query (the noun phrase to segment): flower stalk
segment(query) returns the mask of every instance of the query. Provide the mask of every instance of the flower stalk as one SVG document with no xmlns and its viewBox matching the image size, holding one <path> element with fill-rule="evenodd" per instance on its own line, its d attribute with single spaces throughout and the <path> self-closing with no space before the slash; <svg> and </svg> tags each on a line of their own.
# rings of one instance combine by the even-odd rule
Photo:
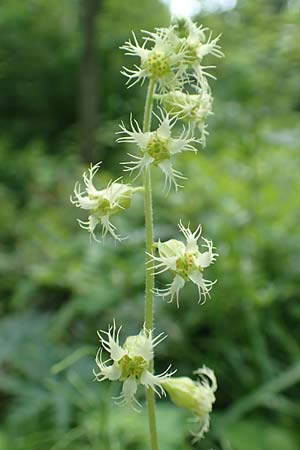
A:
<svg viewBox="0 0 300 450">
<path fill-rule="evenodd" d="M 154 269 L 151 264 L 151 259 L 150 254 L 152 253 L 153 243 L 153 211 L 152 198 L 151 167 L 146 167 L 144 173 L 144 194 L 145 216 L 146 246 L 145 284 L 145 327 L 148 332 L 153 329 L 153 300 L 154 278 Z M 155 401 L 153 389 L 146 388 L 147 407 L 151 449 L 154 450 L 159 450 L 157 433 L 155 409 Z M 148 89 L 145 106 L 143 128 L 143 132 L 149 132 L 151 128 L 151 118 L 152 114 L 153 98 L 155 87 L 155 81 L 150 78 Z M 154 366 L 152 361 L 150 368 L 153 373 Z"/>
<path fill-rule="evenodd" d="M 144 194 L 145 216 L 146 242 L 146 248 L 145 289 L 145 326 L 147 330 L 151 330 L 153 327 L 153 300 L 154 278 L 154 269 L 150 263 L 152 258 L 148 255 L 152 253 L 153 243 L 153 216 L 152 193 L 151 166 L 144 170 Z M 154 89 L 155 89 L 155 80 L 150 80 L 146 99 L 145 108 L 143 129 L 144 133 L 150 131 Z"/>
</svg>

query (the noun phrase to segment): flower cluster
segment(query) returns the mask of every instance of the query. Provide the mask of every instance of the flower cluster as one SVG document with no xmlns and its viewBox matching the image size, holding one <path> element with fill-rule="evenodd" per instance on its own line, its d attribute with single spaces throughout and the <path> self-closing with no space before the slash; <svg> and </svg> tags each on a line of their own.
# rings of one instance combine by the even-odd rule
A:
<svg viewBox="0 0 300 450">
<path fill-rule="evenodd" d="M 168 379 L 174 372 L 168 373 L 170 366 L 162 374 L 154 375 L 150 368 L 153 361 L 153 350 L 167 336 L 162 333 L 154 338 L 152 331 L 148 331 L 144 328 L 138 335 L 128 336 L 122 347 L 119 343 L 119 336 L 121 328 L 117 329 L 115 323 L 106 331 L 99 331 L 98 335 L 100 339 L 101 345 L 96 357 L 96 361 L 99 371 L 94 373 L 97 380 L 102 381 L 106 379 L 123 381 L 122 394 L 116 399 L 118 404 L 130 404 L 133 408 L 136 406 L 142 407 L 136 398 L 137 387 L 140 384 L 152 389 L 159 397 L 165 393 L 162 383 Z M 102 361 L 102 352 L 104 348 L 109 353 L 110 357 L 107 361 Z"/>
<path fill-rule="evenodd" d="M 170 398 L 175 405 L 187 409 L 193 413 L 195 417 L 195 421 L 199 423 L 200 428 L 197 432 L 193 432 L 196 441 L 202 438 L 209 428 L 210 418 L 210 413 L 212 410 L 212 406 L 215 401 L 215 397 L 214 393 L 217 388 L 217 382 L 213 371 L 204 366 L 193 373 L 199 376 L 199 380 L 194 381 L 188 377 L 171 377 L 163 381 L 162 383 Z"/>
<path fill-rule="evenodd" d="M 169 28 L 159 28 L 152 32 L 144 31 L 143 44 L 139 44 L 135 34 L 121 48 L 125 50 L 127 55 L 136 56 L 140 59 L 140 64 L 131 69 L 125 68 L 122 73 L 128 78 L 128 85 L 131 86 L 148 78 L 156 87 L 155 98 L 166 112 L 161 111 L 160 125 L 156 131 L 143 133 L 137 121 L 130 120 L 131 130 L 127 130 L 122 122 L 120 127 L 125 137 L 118 138 L 118 142 L 127 142 L 137 144 L 143 156 L 129 155 L 134 159 L 125 165 L 125 171 L 140 173 L 152 165 L 157 166 L 163 171 L 168 188 L 173 184 L 176 190 L 179 185 L 176 180 L 184 178 L 181 173 L 173 168 L 172 156 L 187 150 L 196 150 L 195 146 L 197 142 L 204 147 L 206 143 L 207 129 L 206 118 L 212 114 L 212 104 L 213 100 L 207 77 L 213 77 L 207 70 L 214 66 L 203 66 L 202 62 L 206 55 L 210 54 L 216 57 L 224 56 L 218 44 L 220 35 L 213 39 L 211 32 L 207 29 L 194 23 L 189 18 L 174 18 Z M 188 127 L 183 129 L 179 138 L 173 137 L 171 133 L 173 127 L 178 120 Z M 198 129 L 201 137 L 195 138 Z"/>
<path fill-rule="evenodd" d="M 156 244 L 158 256 L 150 255 L 154 266 L 153 266 L 157 274 L 170 270 L 174 276 L 173 281 L 165 289 L 155 289 L 155 294 L 164 297 L 170 297 L 170 302 L 176 297 L 177 306 L 179 306 L 179 293 L 187 281 L 191 281 L 197 286 L 199 295 L 199 303 L 206 300 L 209 295 L 212 288 L 216 281 L 212 281 L 206 280 L 203 276 L 204 270 L 214 262 L 218 254 L 214 252 L 214 247 L 212 242 L 202 237 L 204 244 L 201 245 L 207 250 L 202 253 L 197 243 L 202 233 L 202 228 L 200 224 L 192 234 L 190 228 L 185 228 L 180 221 L 179 228 L 186 239 L 186 243 L 173 239 L 163 242 L 159 242 Z"/>
<path fill-rule="evenodd" d="M 117 233 L 116 228 L 110 221 L 110 217 L 115 215 L 129 208 L 131 203 L 132 194 L 142 189 L 140 188 L 134 188 L 129 185 L 121 183 L 121 179 L 109 182 L 106 188 L 100 191 L 95 188 L 93 183 L 93 179 L 98 170 L 101 163 L 91 165 L 87 172 L 83 172 L 83 179 L 85 187 L 85 192 L 82 191 L 80 183 L 75 183 L 74 193 L 70 200 L 75 206 L 91 212 L 87 221 L 78 220 L 81 227 L 88 230 L 93 238 L 100 243 L 95 234 L 95 228 L 99 223 L 102 227 L 102 237 L 109 233 L 117 240 L 121 239 Z"/>
<path fill-rule="evenodd" d="M 126 55 L 135 56 L 140 57 L 140 64 L 134 66 L 134 69 L 123 68 L 123 73 L 128 79 L 129 87 L 140 81 L 142 82 L 147 78 L 153 79 L 158 83 L 159 91 L 164 92 L 184 87 L 186 82 L 195 78 L 196 82 L 200 84 L 205 76 L 212 76 L 205 70 L 212 67 L 207 66 L 202 66 L 202 60 L 206 55 L 211 54 L 217 57 L 222 57 L 223 54 L 218 44 L 219 36 L 213 39 L 210 32 L 207 36 L 208 29 L 198 26 L 189 19 L 184 17 L 180 18 L 176 16 L 169 28 L 158 28 L 153 32 L 144 31 L 143 42 L 140 46 L 134 33 L 132 40 L 129 39 L 121 48 L 126 51 Z"/>
</svg>

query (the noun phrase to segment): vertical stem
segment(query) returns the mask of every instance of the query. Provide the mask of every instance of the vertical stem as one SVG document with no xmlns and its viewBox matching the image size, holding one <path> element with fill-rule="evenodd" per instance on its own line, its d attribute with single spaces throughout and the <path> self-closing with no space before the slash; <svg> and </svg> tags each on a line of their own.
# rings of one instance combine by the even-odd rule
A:
<svg viewBox="0 0 300 450">
<path fill-rule="evenodd" d="M 158 443 L 157 431 L 156 426 L 155 404 L 154 394 L 152 388 L 147 388 L 146 391 L 147 402 L 148 410 L 148 418 L 150 437 L 151 450 L 159 450 Z"/>
<path fill-rule="evenodd" d="M 149 167 L 145 172 L 144 184 L 145 200 L 145 216 L 146 238 L 146 272 L 145 276 L 146 280 L 145 295 L 145 326 L 147 330 L 151 330 L 153 327 L 153 293 L 152 293 L 154 286 L 154 276 L 151 259 L 148 253 L 151 254 L 153 249 L 153 225 L 152 200 L 151 177 L 151 168 Z"/>
<path fill-rule="evenodd" d="M 151 330 L 153 327 L 153 299 L 154 277 L 154 271 L 151 264 L 151 259 L 148 253 L 151 254 L 153 245 L 153 223 L 152 200 L 151 175 L 151 168 L 150 166 L 145 170 L 144 179 L 145 211 L 146 244 L 146 272 L 145 276 L 146 280 L 145 293 L 145 326 L 147 330 Z M 155 404 L 154 393 L 152 389 L 148 388 L 146 392 L 148 411 L 148 415 L 151 449 L 154 450 L 158 450 L 158 444 L 155 413 Z M 155 81 L 150 80 L 149 83 L 145 107 L 143 128 L 143 132 L 147 132 L 150 131 L 153 100 L 153 96 L 155 88 Z M 153 372 L 153 363 L 151 368 Z"/>
<path fill-rule="evenodd" d="M 145 217 L 146 239 L 146 252 L 152 254 L 153 238 L 153 223 L 152 200 L 151 175 L 151 166 L 147 166 L 149 167 L 145 170 L 144 179 L 145 205 Z M 145 325 L 148 331 L 153 328 L 153 300 L 154 276 L 153 269 L 151 269 L 151 259 L 147 253 L 146 256 L 146 272 L 145 276 L 146 280 L 145 295 Z M 150 131 L 151 123 L 151 118 L 153 99 L 153 95 L 155 87 L 155 82 L 150 79 L 146 100 L 144 117 L 143 132 L 147 132 Z"/>
</svg>

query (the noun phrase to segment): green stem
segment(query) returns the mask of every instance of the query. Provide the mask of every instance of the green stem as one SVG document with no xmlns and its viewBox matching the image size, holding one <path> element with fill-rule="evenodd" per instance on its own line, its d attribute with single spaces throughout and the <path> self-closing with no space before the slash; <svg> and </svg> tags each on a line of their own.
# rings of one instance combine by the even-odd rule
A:
<svg viewBox="0 0 300 450">
<path fill-rule="evenodd" d="M 148 408 L 148 421 L 149 425 L 150 437 L 151 450 L 159 450 L 156 423 L 155 407 L 155 403 L 154 394 L 152 389 L 148 388 L 146 391 L 147 402 Z"/>
<path fill-rule="evenodd" d="M 146 268 L 145 305 L 145 326 L 148 331 L 152 330 L 153 326 L 153 299 L 154 277 L 154 272 L 149 254 L 152 254 L 153 242 L 153 223 L 152 200 L 151 175 L 151 168 L 150 166 L 145 170 L 144 177 L 145 215 L 146 241 Z M 152 389 L 148 388 L 146 392 L 148 411 L 149 430 L 150 434 L 151 450 L 158 450 L 158 445 L 156 424 L 155 411 L 155 404 L 154 393 Z M 143 129 L 143 132 L 148 132 L 151 128 L 151 117 L 152 113 L 153 97 L 155 89 L 155 82 L 150 79 L 145 106 Z M 153 372 L 153 363 L 151 369 Z"/>
<path fill-rule="evenodd" d="M 147 330 L 151 330 L 153 327 L 153 293 L 152 293 L 154 286 L 154 275 L 151 262 L 151 257 L 148 255 L 152 253 L 153 241 L 153 223 L 152 200 L 151 175 L 151 166 L 147 166 L 149 167 L 145 170 L 144 179 L 145 209 L 146 246 L 146 276 L 145 299 L 145 326 Z M 153 95 L 155 87 L 155 82 L 150 79 L 146 100 L 144 117 L 143 132 L 147 132 L 150 131 L 151 125 L 151 119 L 153 99 Z"/>
</svg>

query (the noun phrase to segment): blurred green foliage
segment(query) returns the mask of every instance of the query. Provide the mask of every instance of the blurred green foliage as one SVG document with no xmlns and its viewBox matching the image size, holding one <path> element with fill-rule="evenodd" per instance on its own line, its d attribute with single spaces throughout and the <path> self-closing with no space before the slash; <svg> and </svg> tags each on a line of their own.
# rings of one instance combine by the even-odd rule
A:
<svg viewBox="0 0 300 450">
<path fill-rule="evenodd" d="M 0 450 L 139 450 L 147 448 L 146 416 L 114 406 L 111 397 L 118 394 L 118 387 L 92 382 L 93 359 L 97 346 L 96 330 L 105 327 L 115 317 L 127 333 L 136 333 L 142 324 L 143 308 L 143 199 L 138 197 L 119 223 L 128 240 L 117 246 L 108 239 L 103 247 L 89 241 L 88 235 L 77 227 L 77 212 L 69 203 L 69 196 L 85 165 L 79 160 L 77 113 L 78 76 L 81 39 L 78 23 L 78 2 L 67 0 L 11 0 L 0 4 L 0 75 L 1 97 L 0 115 L 1 205 L 2 219 L 0 223 L 1 246 L 0 395 L 1 409 Z M 219 62 L 215 71 L 219 81 L 212 83 L 215 101 L 207 149 L 196 155 L 184 155 L 177 164 L 188 178 L 182 191 L 167 198 L 161 195 L 162 179 L 158 172 L 154 179 L 156 236 L 166 239 L 177 234 L 176 224 L 180 218 L 194 226 L 201 221 L 206 235 L 216 243 L 220 257 L 209 274 L 218 279 L 212 298 L 204 307 L 196 304 L 194 287 L 186 286 L 181 299 L 181 308 L 156 300 L 157 330 L 166 330 L 170 338 L 162 344 L 157 357 L 157 369 L 164 369 L 170 362 L 183 376 L 205 363 L 215 370 L 219 384 L 211 432 L 196 448 L 231 450 L 298 450 L 300 446 L 299 418 L 300 412 L 299 322 L 300 318 L 300 232 L 299 228 L 300 108 L 299 80 L 300 60 L 300 7 L 298 1 L 240 0 L 234 10 L 202 16 L 198 19 L 217 33 L 223 32 L 222 45 L 227 57 Z M 126 146 L 116 146 L 114 133 L 121 118 L 127 118 L 130 111 L 140 118 L 146 88 L 135 87 L 127 91 L 119 71 L 126 60 L 118 48 L 134 29 L 152 28 L 167 23 L 167 9 L 155 0 L 123 2 L 119 0 L 103 1 L 98 20 L 99 124 L 97 131 L 98 159 L 104 161 L 97 182 L 102 185 L 121 172 L 117 162 L 125 158 Z M 192 448 L 186 414 L 163 400 L 157 403 L 162 450 L 187 450 Z"/>
</svg>

